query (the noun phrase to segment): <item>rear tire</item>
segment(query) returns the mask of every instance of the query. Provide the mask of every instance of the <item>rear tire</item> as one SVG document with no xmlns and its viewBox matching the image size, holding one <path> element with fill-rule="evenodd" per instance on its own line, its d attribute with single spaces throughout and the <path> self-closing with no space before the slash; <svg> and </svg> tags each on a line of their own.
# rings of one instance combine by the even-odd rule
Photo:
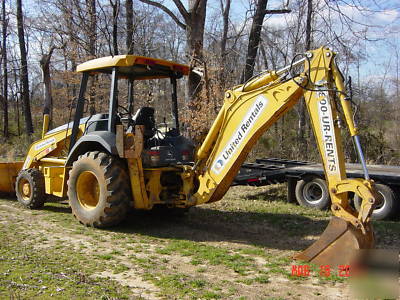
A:
<svg viewBox="0 0 400 300">
<path fill-rule="evenodd" d="M 131 197 L 129 175 L 128 177 L 126 167 L 121 160 L 103 152 L 96 151 L 86 153 L 78 158 L 78 160 L 74 162 L 69 175 L 68 186 L 68 196 L 71 208 L 74 215 L 83 225 L 102 228 L 116 225 L 125 219 L 128 210 Z"/>
<path fill-rule="evenodd" d="M 311 178 L 306 178 L 297 182 L 295 192 L 296 198 L 298 202 L 301 206 L 316 208 L 321 210 L 326 209 L 330 206 L 331 201 L 330 200 L 329 192 L 325 180 L 317 177 Z"/>
<path fill-rule="evenodd" d="M 383 197 L 383 203 L 374 209 L 372 213 L 372 219 L 377 220 L 381 220 L 388 219 L 392 217 L 396 214 L 399 207 L 399 200 L 394 190 L 390 187 L 386 185 L 382 184 L 374 184 L 377 190 Z M 354 206 L 358 212 L 360 208 L 362 200 L 356 193 L 354 196 Z"/>
<path fill-rule="evenodd" d="M 30 169 L 21 170 L 18 175 L 16 181 L 16 195 L 19 203 L 28 208 L 33 209 L 37 209 L 43 207 L 46 199 L 45 188 L 45 181 L 42 172 L 37 169 L 32 168 Z"/>
</svg>

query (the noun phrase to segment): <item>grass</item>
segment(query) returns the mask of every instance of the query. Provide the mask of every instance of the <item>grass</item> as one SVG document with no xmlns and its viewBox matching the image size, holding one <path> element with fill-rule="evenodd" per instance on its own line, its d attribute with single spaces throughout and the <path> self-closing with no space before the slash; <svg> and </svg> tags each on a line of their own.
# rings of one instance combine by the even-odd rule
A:
<svg viewBox="0 0 400 300">
<path fill-rule="evenodd" d="M 229 250 L 190 241 L 180 240 L 173 240 L 166 246 L 155 251 L 160 254 L 167 255 L 174 253 L 178 253 L 183 256 L 192 256 L 191 264 L 196 265 L 204 264 L 217 265 L 223 265 L 242 275 L 246 274 L 246 271 L 250 269 L 253 265 L 253 259 L 249 257 L 246 257 L 236 253 L 230 253 Z"/>
<path fill-rule="evenodd" d="M 55 297 L 86 299 L 98 299 L 106 297 L 112 297 L 122 299 L 128 299 L 129 290 L 115 282 L 109 282 L 107 279 L 93 278 L 89 275 L 97 268 L 92 264 L 82 264 L 86 260 L 78 253 L 64 249 L 61 256 L 58 251 L 38 251 L 28 244 L 24 243 L 25 239 L 25 235 L 15 235 L 16 226 L 9 225 L 7 228 L 2 228 L 0 239 L 0 298 L 8 298 L 27 299 L 38 298 L 45 299 Z"/>
<path fill-rule="evenodd" d="M 146 297 L 146 292 L 163 298 L 190 299 L 284 299 L 291 295 L 299 295 L 298 289 L 304 287 L 301 295 L 311 299 L 324 293 L 324 288 L 335 288 L 339 291 L 348 279 L 333 275 L 327 278 L 318 275 L 318 266 L 313 266 L 311 278 L 291 276 L 291 266 L 296 263 L 289 258 L 297 251 L 303 249 L 310 244 L 309 237 L 317 237 L 326 226 L 330 215 L 329 211 L 321 211 L 304 208 L 284 201 L 285 196 L 283 188 L 266 188 L 234 187 L 222 201 L 193 209 L 184 219 L 155 218 L 149 213 L 136 213 L 129 216 L 126 222 L 115 228 L 107 230 L 100 230 L 81 226 L 73 217 L 67 205 L 58 203 L 46 203 L 44 210 L 30 211 L 24 209 L 13 200 L 0 199 L 0 298 L 44 298 L 121 299 Z M 374 222 L 378 244 L 382 248 L 400 248 L 397 234 L 400 230 L 399 223 L 391 221 Z M 135 288 L 126 286 L 129 280 Z M 310 284 L 317 290 L 309 289 Z"/>
<path fill-rule="evenodd" d="M 113 255 L 109 254 L 105 254 L 101 255 L 97 255 L 97 257 L 103 260 L 111 260 L 115 257 Z"/>
</svg>

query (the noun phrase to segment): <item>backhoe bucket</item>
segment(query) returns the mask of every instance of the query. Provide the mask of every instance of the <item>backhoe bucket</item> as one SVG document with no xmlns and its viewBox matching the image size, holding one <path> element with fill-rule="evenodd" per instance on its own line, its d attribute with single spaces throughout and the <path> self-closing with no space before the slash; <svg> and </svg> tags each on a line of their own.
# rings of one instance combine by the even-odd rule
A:
<svg viewBox="0 0 400 300">
<path fill-rule="evenodd" d="M 340 218 L 334 216 L 332 217 L 328 226 L 318 240 L 304 251 L 294 256 L 294 259 L 313 263 L 317 265 L 329 265 L 332 269 L 340 265 L 350 265 L 354 259 L 358 249 L 371 249 L 374 245 L 374 236 L 371 224 L 369 223 L 366 227 L 366 232 L 364 235 L 361 230 L 355 228 L 351 223 L 347 222 Z"/>
<path fill-rule="evenodd" d="M 3 193 L 14 193 L 15 191 L 15 184 L 16 178 L 20 169 L 22 168 L 23 164 L 23 162 L 13 162 L 9 163 L 0 163 L 0 192 Z"/>
</svg>

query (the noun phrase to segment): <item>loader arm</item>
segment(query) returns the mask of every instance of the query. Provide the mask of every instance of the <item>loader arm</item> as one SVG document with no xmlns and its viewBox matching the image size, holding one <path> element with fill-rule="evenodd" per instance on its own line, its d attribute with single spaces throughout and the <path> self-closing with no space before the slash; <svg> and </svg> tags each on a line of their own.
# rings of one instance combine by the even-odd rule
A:
<svg viewBox="0 0 400 300">
<path fill-rule="evenodd" d="M 203 143 L 198 151 L 194 169 L 199 186 L 192 196 L 192 202 L 197 204 L 214 202 L 221 199 L 228 189 L 250 150 L 265 131 L 304 96 L 305 101 L 320 154 L 332 202 L 333 219 L 320 239 L 308 249 L 300 254 L 297 258 L 314 262 L 325 262 L 338 263 L 332 257 L 332 253 L 342 246 L 347 249 L 370 248 L 373 244 L 373 233 L 370 224 L 370 217 L 377 195 L 373 188 L 373 183 L 366 172 L 366 179 L 347 179 L 340 132 L 341 122 L 337 106 L 342 106 L 344 118 L 351 135 L 358 141 L 357 132 L 353 120 L 350 102 L 346 97 L 343 79 L 334 61 L 335 53 L 325 47 L 308 52 L 306 57 L 295 63 L 299 65 L 304 63 L 304 72 L 287 80 L 282 77 L 293 65 L 277 71 L 269 71 L 244 84 L 226 92 L 223 106 Z M 356 193 L 363 199 L 362 208 L 358 214 L 349 206 L 348 192 Z M 359 152 L 362 159 L 362 152 L 360 147 Z"/>
</svg>

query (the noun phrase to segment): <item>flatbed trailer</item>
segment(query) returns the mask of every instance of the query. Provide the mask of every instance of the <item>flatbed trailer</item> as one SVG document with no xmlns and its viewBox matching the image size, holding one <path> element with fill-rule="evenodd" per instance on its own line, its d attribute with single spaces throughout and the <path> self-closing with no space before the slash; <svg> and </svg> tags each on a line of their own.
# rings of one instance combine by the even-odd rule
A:
<svg viewBox="0 0 400 300">
<path fill-rule="evenodd" d="M 233 183 L 235 185 L 265 186 L 267 185 L 287 182 L 288 190 L 287 198 L 289 202 L 297 202 L 301 205 L 321 209 L 325 209 L 330 206 L 330 201 L 328 189 L 325 181 L 323 168 L 321 164 L 305 161 L 291 160 L 276 158 L 260 158 L 254 163 L 247 163 L 243 164 Z M 384 202 L 374 210 L 373 215 L 374 219 L 387 219 L 399 213 L 400 204 L 400 166 L 376 165 L 368 165 L 369 175 L 375 182 L 379 192 L 383 195 Z M 347 178 L 363 178 L 364 176 L 362 168 L 360 164 L 347 163 L 346 166 Z M 360 204 L 360 200 L 356 194 L 353 199 L 354 205 L 357 209 Z"/>
</svg>

